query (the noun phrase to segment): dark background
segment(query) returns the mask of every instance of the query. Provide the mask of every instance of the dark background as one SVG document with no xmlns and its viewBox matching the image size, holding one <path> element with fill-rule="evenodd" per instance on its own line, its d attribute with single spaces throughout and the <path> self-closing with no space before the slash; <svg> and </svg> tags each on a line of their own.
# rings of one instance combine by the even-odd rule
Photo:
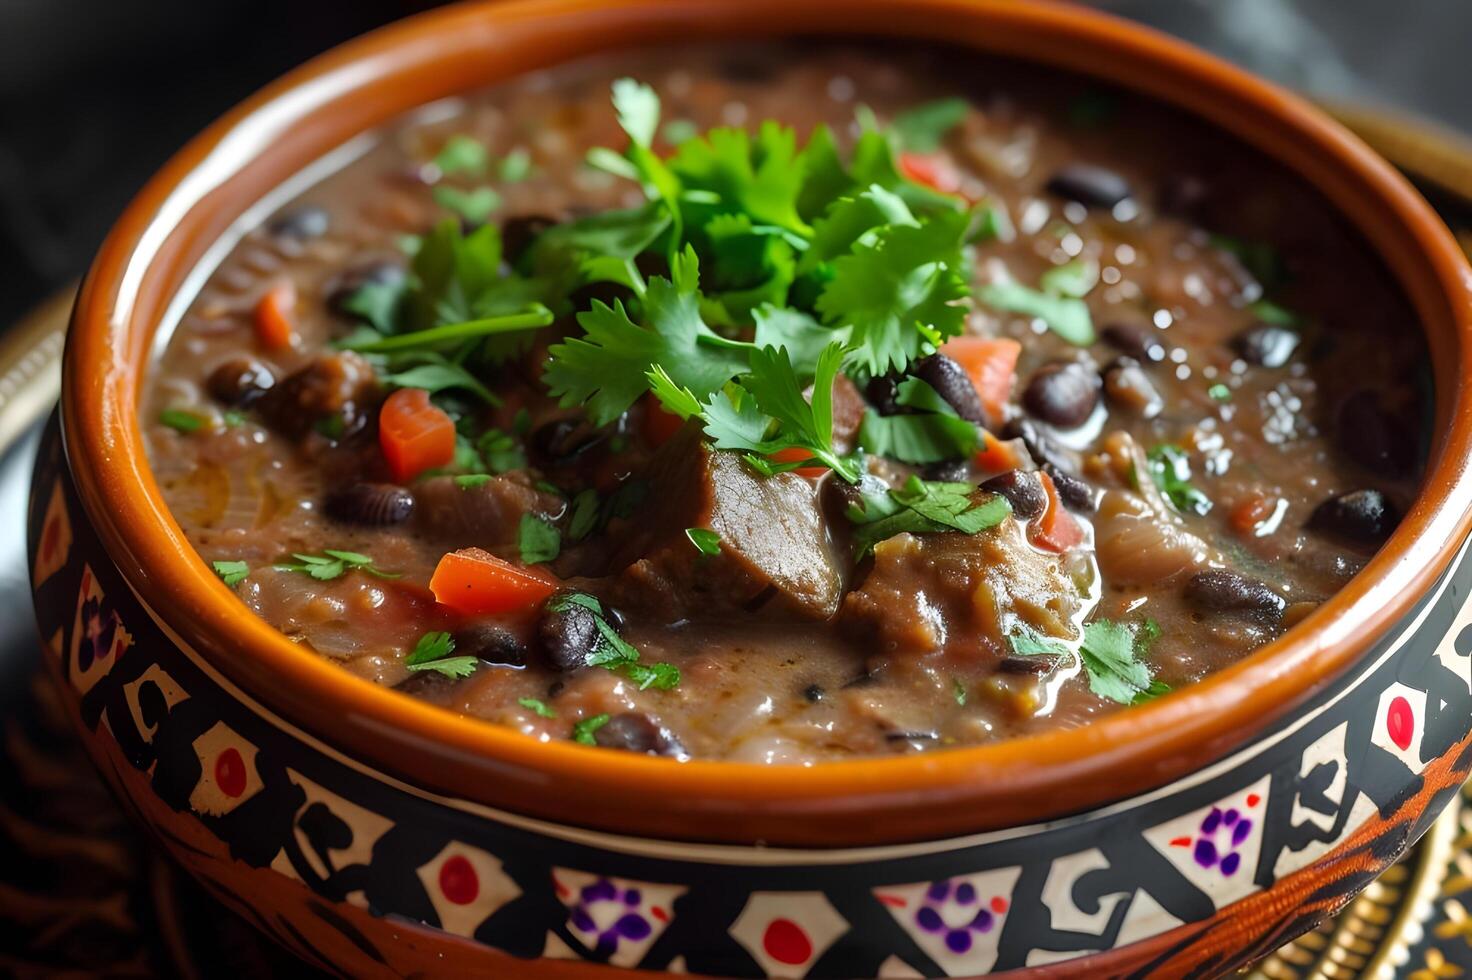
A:
<svg viewBox="0 0 1472 980">
<path fill-rule="evenodd" d="M 114 217 L 153 170 L 211 119 L 280 73 L 342 41 L 433 3 L 421 0 L 0 0 L 0 328 L 81 273 Z M 1472 99 L 1467 99 L 1464 73 L 1472 40 L 1472 3 L 1467 0 L 1098 0 L 1095 5 L 1160 26 L 1296 87 L 1346 100 L 1397 105 L 1472 131 Z"/>
</svg>

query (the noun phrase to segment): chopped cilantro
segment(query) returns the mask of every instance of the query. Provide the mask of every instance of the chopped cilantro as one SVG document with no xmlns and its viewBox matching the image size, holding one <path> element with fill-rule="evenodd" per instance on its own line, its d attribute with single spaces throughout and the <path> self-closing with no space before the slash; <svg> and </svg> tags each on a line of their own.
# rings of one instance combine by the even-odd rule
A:
<svg viewBox="0 0 1472 980">
<path fill-rule="evenodd" d="M 1204 515 L 1212 509 L 1212 500 L 1192 484 L 1189 456 L 1185 450 L 1175 444 L 1162 444 L 1154 447 L 1147 453 L 1147 468 L 1152 479 L 1177 511 Z"/>
<path fill-rule="evenodd" d="M 981 302 L 995 309 L 1035 317 L 1042 320 L 1048 328 L 1070 343 L 1080 346 L 1092 344 L 1095 336 L 1091 315 L 1087 306 L 1080 298 L 1051 294 L 1016 283 L 989 283 L 977 289 L 977 297 Z"/>
<path fill-rule="evenodd" d="M 968 698 L 968 693 L 964 684 L 959 679 L 953 679 L 952 684 L 952 691 L 954 700 L 958 705 L 963 707 L 967 704 Z"/>
<path fill-rule="evenodd" d="M 232 561 L 218 560 L 211 563 L 214 571 L 226 585 L 232 587 L 240 583 L 250 572 L 248 564 L 243 561 Z"/>
<path fill-rule="evenodd" d="M 705 555 L 718 555 L 721 551 L 721 540 L 718 533 L 706 528 L 693 527 L 686 529 L 685 534 L 698 551 Z"/>
<path fill-rule="evenodd" d="M 464 678 L 473 673 L 479 664 L 478 658 L 472 656 L 450 657 L 455 647 L 455 642 L 449 633 L 440 631 L 423 634 L 404 661 L 405 667 L 411 671 L 433 670 L 449 678 Z"/>
<path fill-rule="evenodd" d="M 334 413 L 315 420 L 312 430 L 325 438 L 336 441 L 341 439 L 346 431 L 346 423 L 341 413 Z"/>
<path fill-rule="evenodd" d="M 674 665 L 662 662 L 651 664 L 641 663 L 638 649 L 623 639 L 605 617 L 603 606 L 595 596 L 579 592 L 558 593 L 547 605 L 552 612 L 565 612 L 571 605 L 578 605 L 592 612 L 599 637 L 597 645 L 584 661 L 589 666 L 595 666 L 622 673 L 642 690 L 653 687 L 664 691 L 677 686 L 680 680 L 680 672 Z"/>
<path fill-rule="evenodd" d="M 1161 682 L 1152 680 L 1148 666 L 1140 660 L 1159 633 L 1159 628 L 1152 620 L 1136 627 L 1102 619 L 1085 624 L 1082 641 L 1078 645 L 1078 655 L 1092 691 L 1098 696 L 1124 704 L 1138 703 L 1166 692 L 1170 689 Z M 1029 627 L 1023 626 L 1009 635 L 1008 640 L 1015 654 L 1022 656 L 1068 656 L 1072 651 L 1072 645 L 1064 640 L 1043 635 Z"/>
<path fill-rule="evenodd" d="M 506 155 L 500 162 L 498 170 L 500 179 L 504 182 L 515 183 L 525 180 L 533 174 L 533 166 L 530 154 L 525 148 L 518 147 Z"/>
<path fill-rule="evenodd" d="M 1089 258 L 1078 258 L 1049 269 L 1040 277 L 1039 284 L 1041 290 L 1050 295 L 1082 299 L 1092 290 L 1099 280 L 1100 270 L 1097 262 Z"/>
<path fill-rule="evenodd" d="M 1210 386 L 1207 390 L 1207 395 L 1212 399 L 1219 402 L 1223 402 L 1230 401 L 1232 397 L 1232 391 L 1225 383 L 1217 383 Z"/>
<path fill-rule="evenodd" d="M 483 486 L 490 482 L 494 478 L 492 474 L 485 473 L 474 473 L 458 475 L 453 478 L 456 485 L 462 489 L 472 489 Z"/>
<path fill-rule="evenodd" d="M 974 486 L 964 483 L 927 482 L 913 475 L 902 488 L 880 493 L 877 488 L 868 492 L 861 486 L 864 505 L 849 508 L 848 516 L 855 525 L 853 537 L 860 557 L 868 553 L 875 544 L 901 533 L 935 533 L 952 531 L 974 534 L 998 524 L 1010 515 L 1012 509 L 1006 499 L 998 495 L 978 494 Z"/>
<path fill-rule="evenodd" d="M 539 716 L 545 718 L 552 718 L 556 717 L 556 712 L 543 701 L 535 698 L 526 697 L 517 699 L 519 705 L 532 711 Z"/>
<path fill-rule="evenodd" d="M 604 713 L 579 720 L 573 725 L 572 738 L 576 742 L 587 745 L 596 745 L 595 732 L 610 721 L 611 715 Z"/>
<path fill-rule="evenodd" d="M 568 538 L 574 542 L 583 540 L 598 526 L 600 514 L 600 498 L 595 490 L 585 489 L 577 494 L 573 499 L 571 507 L 571 515 L 568 526 Z"/>
<path fill-rule="evenodd" d="M 446 175 L 463 172 L 476 176 L 484 175 L 489 158 L 485 147 L 479 140 L 464 134 L 453 134 L 432 161 L 440 173 Z"/>
<path fill-rule="evenodd" d="M 449 186 L 436 186 L 431 193 L 434 201 L 442 207 L 474 224 L 484 223 L 501 204 L 501 196 L 491 187 L 481 187 L 468 191 Z"/>
<path fill-rule="evenodd" d="M 349 570 L 357 570 L 381 578 L 389 579 L 398 578 L 400 574 L 386 572 L 376 567 L 371 557 L 360 553 L 325 548 L 321 555 L 293 553 L 294 562 L 274 565 L 277 570 L 304 573 L 319 581 L 329 581 L 339 577 Z"/>
<path fill-rule="evenodd" d="M 501 400 L 463 366 L 447 361 L 437 363 L 425 363 L 399 372 L 383 374 L 379 377 L 385 383 L 399 387 L 423 389 L 432 393 L 450 389 L 461 389 L 472 393 L 488 404 L 499 405 Z"/>
<path fill-rule="evenodd" d="M 914 414 L 882 415 L 871 408 L 866 411 L 858 435 L 859 445 L 869 453 L 919 465 L 965 457 L 976 449 L 981 433 L 976 425 L 957 416 L 954 409 L 927 384 L 916 378 L 907 378 L 898 385 L 896 400 L 899 404 L 917 410 Z"/>
<path fill-rule="evenodd" d="M 956 97 L 937 100 L 919 105 L 895 116 L 891 122 L 889 130 L 901 149 L 921 153 L 930 153 L 937 150 L 948 133 L 964 120 L 969 110 L 969 103 L 963 98 Z"/>
<path fill-rule="evenodd" d="M 1276 303 L 1266 299 L 1260 299 L 1248 305 L 1247 310 L 1263 322 L 1272 325 L 1292 328 L 1301 325 L 1301 317 L 1292 311 Z"/>
<path fill-rule="evenodd" d="M 490 472 L 498 474 L 527 468 L 526 454 L 514 436 L 497 429 L 488 429 L 476 441 L 476 448 Z"/>
<path fill-rule="evenodd" d="M 518 526 L 518 544 L 522 562 L 529 565 L 551 561 L 557 557 L 561 548 L 561 533 L 556 527 L 541 517 L 529 513 L 523 515 Z"/>
<path fill-rule="evenodd" d="M 1210 236 L 1210 241 L 1213 246 L 1235 256 L 1241 264 L 1256 280 L 1265 291 L 1271 291 L 1282 285 L 1287 279 L 1286 268 L 1281 255 L 1274 246 L 1266 243 L 1246 240 L 1218 234 Z"/>
<path fill-rule="evenodd" d="M 160 412 L 159 417 L 160 423 L 181 433 L 186 434 L 194 433 L 204 427 L 206 421 L 203 417 L 188 411 L 176 409 L 167 409 Z"/>
<path fill-rule="evenodd" d="M 230 409 L 223 412 L 222 417 L 225 426 L 231 428 L 235 428 L 245 424 L 247 420 L 246 416 L 243 412 L 234 409 Z"/>
</svg>

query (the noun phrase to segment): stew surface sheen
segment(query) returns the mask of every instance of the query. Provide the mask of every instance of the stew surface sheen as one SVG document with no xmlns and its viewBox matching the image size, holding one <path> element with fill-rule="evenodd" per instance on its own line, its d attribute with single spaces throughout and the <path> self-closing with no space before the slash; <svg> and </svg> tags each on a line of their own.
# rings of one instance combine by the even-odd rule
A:
<svg viewBox="0 0 1472 980">
<path fill-rule="evenodd" d="M 152 464 L 179 524 L 250 609 L 306 649 L 372 681 L 530 735 L 665 755 L 785 763 L 936 750 L 1072 725 L 1194 682 L 1279 636 L 1358 571 L 1413 500 L 1431 387 L 1415 316 L 1376 258 L 1314 190 L 1252 152 L 1170 109 L 1072 77 L 947 49 L 880 48 L 812 42 L 639 51 L 577 62 L 427 109 L 382 131 L 371 149 L 248 233 L 206 282 L 153 371 L 141 410 Z M 837 155 L 813 150 L 819 125 L 831 132 Z M 659 180 L 673 170 L 681 186 L 669 204 Z M 665 369 L 671 388 L 650 393 L 652 368 Z"/>
</svg>

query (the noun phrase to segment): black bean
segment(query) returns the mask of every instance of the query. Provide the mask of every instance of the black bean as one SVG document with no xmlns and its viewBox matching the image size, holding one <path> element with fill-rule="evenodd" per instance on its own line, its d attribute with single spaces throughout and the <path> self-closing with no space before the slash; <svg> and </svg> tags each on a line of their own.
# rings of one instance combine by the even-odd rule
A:
<svg viewBox="0 0 1472 980">
<path fill-rule="evenodd" d="M 415 501 L 413 493 L 407 488 L 390 484 L 356 483 L 328 493 L 323 502 L 323 510 L 331 519 L 344 523 L 372 527 L 390 526 L 404 522 L 414 513 Z"/>
<path fill-rule="evenodd" d="M 1344 401 L 1338 414 L 1335 442 L 1345 454 L 1366 468 L 1388 476 L 1397 476 L 1408 472 L 1413 463 L 1415 452 L 1414 440 L 1403 424 L 1385 410 L 1375 392 L 1367 390 L 1355 393 Z"/>
<path fill-rule="evenodd" d="M 884 738 L 890 742 L 925 742 L 939 740 L 939 732 L 929 731 L 894 731 L 885 733 Z"/>
<path fill-rule="evenodd" d="M 557 224 L 556 219 L 545 215 L 532 214 L 515 216 L 505 220 L 501 225 L 502 253 L 505 260 L 514 265 L 543 232 Z"/>
<path fill-rule="evenodd" d="M 446 702 L 451 692 L 459 683 L 460 679 L 451 677 L 434 670 L 418 670 L 411 673 L 403 680 L 393 685 L 393 689 L 419 699 L 442 704 Z"/>
<path fill-rule="evenodd" d="M 1036 476 L 1023 470 L 1013 469 L 980 483 L 980 490 L 998 494 L 1006 498 L 1010 504 L 1014 515 L 1023 520 L 1028 520 L 1041 514 L 1046 506 L 1047 500 L 1045 492 Z"/>
<path fill-rule="evenodd" d="M 876 375 L 867 382 L 864 393 L 866 401 L 882 416 L 889 416 L 903 413 L 907 410 L 897 402 L 898 377 L 891 375 Z"/>
<path fill-rule="evenodd" d="M 1224 569 L 1211 569 L 1196 574 L 1185 584 L 1185 597 L 1195 605 L 1207 611 L 1243 614 L 1277 619 L 1286 607 L 1286 600 L 1263 583 Z"/>
<path fill-rule="evenodd" d="M 276 379 L 270 368 L 254 358 L 241 356 L 226 361 L 214 369 L 207 378 L 206 386 L 211 396 L 224 405 L 236 407 L 247 407 L 275 384 Z"/>
<path fill-rule="evenodd" d="M 1040 425 L 1030 419 L 1019 417 L 1010 421 L 1004 429 L 1003 434 L 1007 439 L 1021 439 L 1031 458 L 1037 463 L 1050 463 L 1062 469 L 1071 471 L 1077 463 L 1070 456 L 1068 451 L 1057 445 Z"/>
<path fill-rule="evenodd" d="M 1147 373 L 1133 357 L 1123 356 L 1118 358 L 1106 368 L 1103 378 L 1103 389 L 1110 404 L 1144 418 L 1151 418 L 1158 414 L 1163 406 L 1163 400 Z"/>
<path fill-rule="evenodd" d="M 1092 414 L 1099 401 L 1100 379 L 1095 372 L 1076 362 L 1057 362 L 1042 366 L 1030 379 L 1022 395 L 1022 404 L 1026 411 L 1037 419 L 1060 428 L 1074 428 L 1084 423 Z"/>
<path fill-rule="evenodd" d="M 527 444 L 537 461 L 547 466 L 563 466 L 568 465 L 603 441 L 603 435 L 584 420 L 571 418 L 558 418 L 543 424 L 531 432 Z"/>
<path fill-rule="evenodd" d="M 1045 462 L 1040 467 L 1051 479 L 1063 504 L 1070 509 L 1091 514 L 1097 506 L 1095 489 L 1084 480 L 1068 473 L 1051 463 Z"/>
<path fill-rule="evenodd" d="M 1363 489 L 1328 498 L 1317 506 L 1309 519 L 1309 527 L 1363 544 L 1380 544 L 1393 532 L 1399 521 L 1399 515 L 1394 507 L 1381 492 L 1373 489 Z"/>
<path fill-rule="evenodd" d="M 1295 331 L 1282 326 L 1260 323 L 1239 334 L 1233 341 L 1232 345 L 1237 354 L 1247 363 L 1270 368 L 1280 368 L 1289 362 L 1301 339 Z"/>
<path fill-rule="evenodd" d="M 1103 340 L 1117 350 L 1143 364 L 1161 362 L 1166 356 L 1166 348 L 1159 336 L 1159 331 L 1152 326 L 1144 326 L 1128 323 L 1112 323 L 1102 327 L 1100 333 Z"/>
<path fill-rule="evenodd" d="M 965 482 L 971 477 L 971 465 L 966 459 L 954 459 L 930 463 L 921 468 L 921 476 L 926 480 L 940 482 Z"/>
<path fill-rule="evenodd" d="M 527 664 L 527 645 L 513 632 L 495 624 L 484 623 L 468 626 L 452 634 L 455 644 L 453 652 L 455 656 L 473 656 L 488 664 L 522 667 Z"/>
<path fill-rule="evenodd" d="M 322 236 L 329 230 L 331 222 L 330 215 L 324 208 L 314 205 L 305 205 L 280 214 L 269 223 L 267 230 L 272 237 L 292 239 L 302 241 Z"/>
<path fill-rule="evenodd" d="M 599 647 L 601 635 L 597 625 L 597 615 L 584 605 L 566 600 L 566 594 L 560 592 L 555 594 L 544 603 L 537 627 L 537 648 L 549 666 L 560 671 L 570 671 L 586 665 L 588 657 Z"/>
<path fill-rule="evenodd" d="M 1057 172 L 1049 179 L 1046 188 L 1049 193 L 1090 206 L 1109 209 L 1132 196 L 1132 190 L 1128 182 L 1118 173 L 1099 166 L 1085 163 L 1075 163 L 1066 166 Z"/>
<path fill-rule="evenodd" d="M 619 609 L 602 602 L 604 619 L 618 634 L 624 634 L 627 625 L 627 621 L 625 616 Z"/>
<path fill-rule="evenodd" d="M 816 703 L 824 698 L 825 692 L 822 686 L 816 683 L 813 683 L 804 688 L 802 693 L 804 698 L 811 703 Z"/>
<path fill-rule="evenodd" d="M 327 293 L 326 304 L 329 310 L 347 319 L 357 319 L 359 315 L 346 308 L 347 301 L 363 287 L 369 285 L 393 285 L 406 280 L 407 272 L 401 264 L 388 260 L 376 260 L 352 267 L 337 277 Z"/>
<path fill-rule="evenodd" d="M 962 418 L 980 425 L 986 421 L 980 398 L 967 372 L 955 361 L 937 352 L 922 359 L 911 366 L 910 373 L 933 388 L 956 412 Z"/>
<path fill-rule="evenodd" d="M 601 747 L 654 755 L 683 755 L 683 748 L 675 738 L 647 715 L 641 712 L 625 712 L 613 716 L 593 733 L 595 743 Z"/>
</svg>

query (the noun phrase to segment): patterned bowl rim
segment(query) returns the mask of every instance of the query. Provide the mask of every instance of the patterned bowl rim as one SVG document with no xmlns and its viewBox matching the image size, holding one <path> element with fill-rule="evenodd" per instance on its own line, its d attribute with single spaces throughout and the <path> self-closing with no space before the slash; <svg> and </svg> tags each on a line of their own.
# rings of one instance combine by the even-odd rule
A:
<svg viewBox="0 0 1472 980">
<path fill-rule="evenodd" d="M 840 24 L 824 0 L 515 0 L 455 6 L 423 14 L 355 40 L 304 65 L 234 109 L 177 153 L 134 199 L 106 239 L 81 289 L 65 356 L 62 404 L 66 453 L 89 518 L 139 598 L 168 629 L 233 684 L 336 749 L 398 778 L 478 803 L 595 829 L 677 839 L 835 847 L 930 839 L 1034 823 L 1160 787 L 1242 746 L 1357 661 L 1373 640 L 1397 622 L 1447 564 L 1468 530 L 1472 455 L 1472 272 L 1449 232 L 1404 178 L 1348 132 L 1302 100 L 1192 47 L 1102 14 L 1060 5 L 988 0 L 847 0 Z M 1401 526 L 1360 575 L 1284 637 L 1193 687 L 1074 729 L 921 756 L 832 762 L 808 768 L 702 761 L 682 763 L 526 738 L 517 732 L 450 713 L 369 682 L 299 648 L 250 612 L 195 553 L 167 508 L 147 463 L 137 413 L 140 385 L 160 324 L 174 318 L 224 237 L 312 179 L 373 126 L 411 109 L 484 84 L 589 53 L 662 41 L 793 35 L 854 35 L 937 40 L 1076 71 L 1173 104 L 1236 136 L 1316 185 L 1381 255 L 1426 327 L 1436 384 L 1436 435 L 1423 487 Z"/>
</svg>

